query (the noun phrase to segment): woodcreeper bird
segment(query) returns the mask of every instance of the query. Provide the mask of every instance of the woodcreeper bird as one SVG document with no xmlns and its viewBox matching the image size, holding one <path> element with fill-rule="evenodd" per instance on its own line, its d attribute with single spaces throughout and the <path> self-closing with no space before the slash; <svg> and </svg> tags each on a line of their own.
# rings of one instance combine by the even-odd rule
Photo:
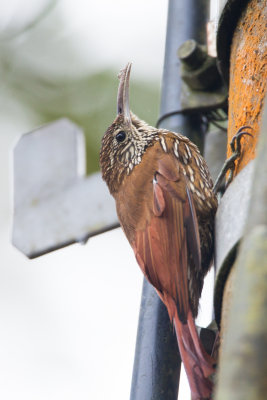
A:
<svg viewBox="0 0 267 400">
<path fill-rule="evenodd" d="M 217 199 L 212 189 L 213 185 L 207 166 L 196 145 L 183 135 L 163 129 L 157 129 L 144 122 L 131 112 L 129 106 L 129 83 L 131 64 L 129 63 L 119 76 L 120 81 L 118 90 L 117 107 L 118 115 L 103 137 L 100 158 L 102 175 L 116 201 L 117 214 L 121 225 L 133 249 L 138 263 L 147 280 L 154 286 L 159 296 L 167 308 L 170 319 L 175 328 L 180 353 L 187 375 L 193 399 L 210 399 L 213 386 L 209 377 L 214 371 L 214 360 L 206 353 L 199 339 L 196 329 L 194 319 L 197 315 L 204 277 L 210 267 L 213 253 L 213 232 L 214 218 L 217 207 Z"/>
</svg>

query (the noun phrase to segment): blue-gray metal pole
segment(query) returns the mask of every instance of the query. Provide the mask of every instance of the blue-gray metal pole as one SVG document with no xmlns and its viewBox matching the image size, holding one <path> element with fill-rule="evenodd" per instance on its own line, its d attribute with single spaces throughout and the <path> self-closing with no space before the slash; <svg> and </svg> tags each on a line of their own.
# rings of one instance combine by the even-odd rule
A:
<svg viewBox="0 0 267 400">
<path fill-rule="evenodd" d="M 203 134 L 204 128 L 199 113 L 187 115 L 181 113 L 167 116 L 174 111 L 182 111 L 181 95 L 182 83 L 180 75 L 180 61 L 177 56 L 177 50 L 187 39 L 193 39 L 202 44 L 206 44 L 206 24 L 208 17 L 208 2 L 205 0 L 169 0 L 169 4 L 164 66 L 162 84 L 160 116 L 161 122 L 159 126 L 176 132 L 180 132 L 188 137 L 202 148 L 203 144 Z M 162 119 L 165 114 L 166 118 Z"/>
<path fill-rule="evenodd" d="M 177 399 L 179 381 L 180 365 L 180 359 L 175 336 L 165 307 L 159 298 L 154 288 L 144 279 L 141 302 L 134 365 L 131 390 L 131 400 L 160 400 L 158 399 L 171 400 Z"/>
<path fill-rule="evenodd" d="M 180 359 L 176 339 L 165 308 L 159 299 L 153 287 L 144 280 L 139 320 L 130 400 L 177 400 L 179 384 L 180 366 Z M 179 72 L 179 61 L 177 57 L 177 51 L 181 44 L 188 39 L 193 39 L 204 44 L 207 15 L 207 0 L 169 0 L 167 29 L 164 70 L 163 74 L 160 117 L 173 111 L 181 110 L 181 84 Z M 186 116 L 180 114 L 165 117 L 160 124 L 160 126 L 177 132 L 181 132 L 191 138 L 201 146 L 201 121 L 199 116 Z"/>
</svg>

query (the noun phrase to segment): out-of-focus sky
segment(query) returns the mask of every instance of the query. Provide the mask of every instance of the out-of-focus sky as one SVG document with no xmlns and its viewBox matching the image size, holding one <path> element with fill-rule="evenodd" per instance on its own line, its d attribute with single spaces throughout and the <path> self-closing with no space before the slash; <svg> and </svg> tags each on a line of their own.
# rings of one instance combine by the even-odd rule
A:
<svg viewBox="0 0 267 400">
<path fill-rule="evenodd" d="M 0 398 L 4 400 L 22 399 L 33 400 L 115 399 L 122 400 L 129 398 L 138 317 L 143 277 L 137 266 L 129 245 L 120 229 L 92 239 L 84 246 L 74 245 L 30 261 L 10 244 L 12 204 L 11 200 L 12 186 L 11 162 L 13 145 L 20 135 L 35 128 L 37 123 L 35 115 L 14 98 L 3 95 L 7 83 L 1 78 L 2 95 L 0 101 L 0 182 L 1 186 L 0 207 L 0 250 L 1 254 L 0 271 Z M 0 4 L 0 33 L 8 38 L 15 51 L 14 57 L 23 51 L 22 64 L 31 64 L 45 75 L 50 69 L 60 77 L 80 75 L 110 68 L 118 72 L 129 60 L 133 61 L 136 76 L 159 83 L 162 71 L 167 11 L 167 0 L 134 1 L 106 0 L 91 1 L 81 0 L 60 0 L 54 10 L 41 21 L 42 26 L 51 25 L 51 21 L 60 22 L 60 29 L 51 30 L 51 37 L 42 42 L 43 49 L 37 56 L 29 45 L 27 31 L 16 38 L 17 33 L 33 20 L 47 2 L 43 0 L 10 0 Z M 65 46 L 75 46 L 76 57 L 66 59 L 63 55 Z M 36 28 L 36 43 L 40 31 Z"/>
<path fill-rule="evenodd" d="M 106 0 L 95 1 L 89 0 L 57 0 L 11 0 L 1 4 L 0 30 L 5 38 L 13 38 L 31 24 L 32 20 L 39 16 L 40 10 L 45 9 L 51 3 L 56 5 L 50 13 L 41 21 L 41 26 L 49 25 L 54 22 L 54 28 L 49 30 L 51 36 L 42 41 L 42 53 L 37 59 L 34 53 L 26 53 L 25 57 L 30 58 L 32 63 L 39 66 L 40 70 L 50 68 L 62 75 L 67 74 L 80 74 L 89 70 L 96 71 L 108 68 L 120 69 L 129 61 L 134 61 L 135 74 L 147 79 L 158 80 L 162 73 L 167 13 L 167 0 L 148 0 L 144 2 L 140 0 L 116 0 L 112 1 Z M 66 64 L 66 59 L 62 55 L 67 42 L 73 45 L 77 52 L 77 58 L 69 58 Z M 25 46 L 27 31 L 19 37 L 21 46 Z M 48 59 L 46 51 L 53 52 L 54 59 Z M 36 30 L 36 42 L 40 33 Z M 60 32 L 56 29 L 60 23 Z"/>
<path fill-rule="evenodd" d="M 0 398 L 6 400 L 20 399 L 35 400 L 113 399 L 124 400 L 129 397 L 142 279 L 142 275 L 137 266 L 130 248 L 120 229 L 93 238 L 84 246 L 74 245 L 34 260 L 28 260 L 10 244 L 12 178 L 11 168 L 12 148 L 18 136 L 36 127 L 38 120 L 32 111 L 10 95 L 5 95 L 5 80 L 1 79 L 0 118 L 0 250 L 1 254 L 0 271 Z M 26 66 L 30 64 L 45 75 L 50 70 L 59 76 L 76 76 L 107 69 L 118 71 L 129 61 L 133 61 L 133 72 L 138 78 L 159 84 L 162 73 L 167 13 L 167 0 L 97 0 L 60 0 L 50 14 L 49 12 L 40 24 L 52 26 L 50 36 L 41 43 L 38 58 L 27 41 L 27 30 L 21 35 L 16 36 L 19 31 L 23 31 L 47 4 L 47 0 L 10 0 L 0 4 L 0 40 L 5 39 L 14 49 L 13 58 L 22 53 L 20 62 Z M 63 57 L 65 47 L 72 45 L 76 57 Z M 36 44 L 40 39 L 40 32 L 36 29 Z M 203 323 L 209 322 L 209 315 Z M 60 21 L 60 29 L 56 26 Z"/>
</svg>

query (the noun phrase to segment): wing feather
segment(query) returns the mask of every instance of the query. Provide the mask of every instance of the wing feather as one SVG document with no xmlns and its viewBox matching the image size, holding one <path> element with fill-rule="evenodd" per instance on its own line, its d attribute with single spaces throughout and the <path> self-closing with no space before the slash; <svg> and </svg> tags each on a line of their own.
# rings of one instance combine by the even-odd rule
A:
<svg viewBox="0 0 267 400">
<path fill-rule="evenodd" d="M 186 178 L 172 161 L 171 156 L 167 155 L 159 161 L 159 165 L 158 169 L 155 173 L 153 184 L 153 188 L 151 192 L 153 208 L 147 218 L 146 224 L 144 229 L 136 231 L 136 239 L 133 245 L 137 260 L 146 277 L 157 290 L 163 301 L 169 296 L 173 298 L 176 304 L 179 318 L 182 322 L 186 322 L 189 309 L 188 268 L 188 248 L 196 250 L 195 263 L 199 262 L 200 258 L 200 241 L 199 241 L 197 220 L 193 202 L 189 190 L 187 189 Z M 174 315 L 169 315 L 172 320 Z"/>
<path fill-rule="evenodd" d="M 200 238 L 199 234 L 198 223 L 195 209 L 192 196 L 187 186 L 187 196 L 188 200 L 187 205 L 190 207 L 186 211 L 185 221 L 186 225 L 188 247 L 189 251 L 193 258 L 195 269 L 198 270 L 201 268 L 201 255 Z"/>
</svg>

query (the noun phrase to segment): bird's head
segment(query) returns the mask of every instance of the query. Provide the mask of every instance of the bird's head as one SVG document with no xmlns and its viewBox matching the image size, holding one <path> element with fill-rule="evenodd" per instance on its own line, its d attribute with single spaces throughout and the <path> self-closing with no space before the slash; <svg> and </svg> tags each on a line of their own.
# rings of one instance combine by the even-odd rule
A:
<svg viewBox="0 0 267 400">
<path fill-rule="evenodd" d="M 116 192 L 125 176 L 129 175 L 133 170 L 135 165 L 139 164 L 145 151 L 153 142 L 156 135 L 156 129 L 151 127 L 132 113 L 129 106 L 129 83 L 131 67 L 131 63 L 128 63 L 124 69 L 119 73 L 119 84 L 117 100 L 117 116 L 112 124 L 107 130 L 102 139 L 102 143 L 100 155 L 100 164 L 103 178 L 106 182 L 111 193 Z"/>
</svg>

